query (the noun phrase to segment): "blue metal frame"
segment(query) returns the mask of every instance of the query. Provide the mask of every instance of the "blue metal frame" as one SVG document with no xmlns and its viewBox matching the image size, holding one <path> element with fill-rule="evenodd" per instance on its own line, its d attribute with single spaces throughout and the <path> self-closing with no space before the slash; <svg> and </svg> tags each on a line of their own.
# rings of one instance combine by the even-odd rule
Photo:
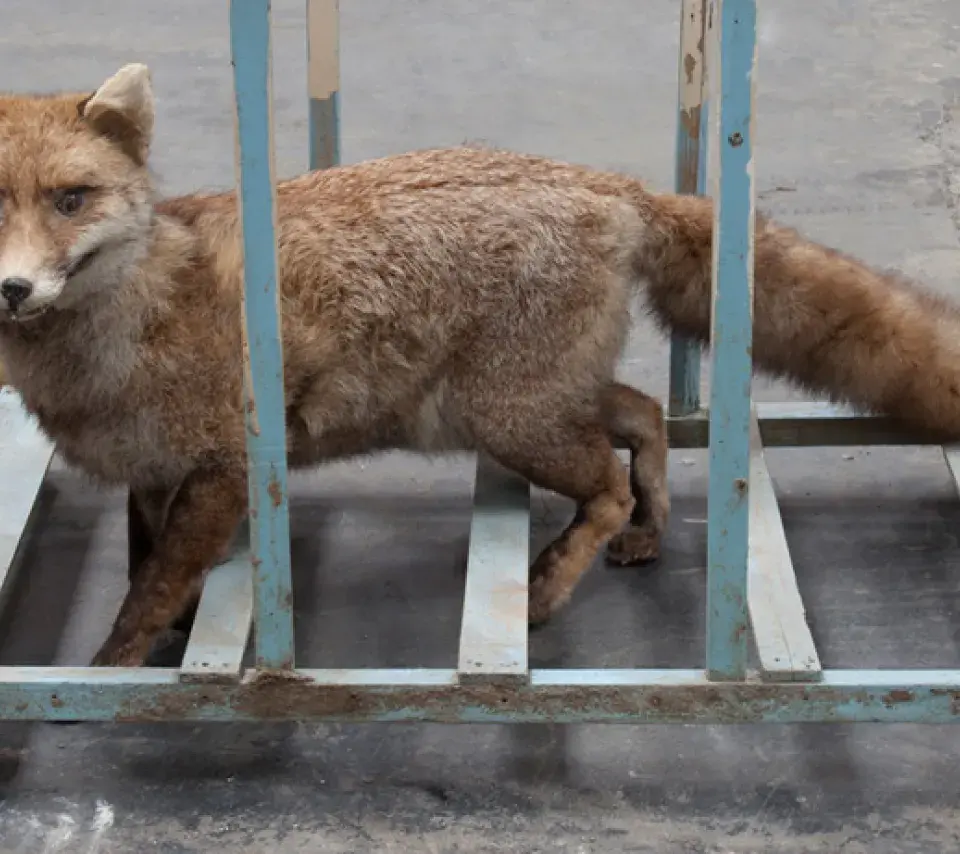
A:
<svg viewBox="0 0 960 854">
<path fill-rule="evenodd" d="M 708 505 L 707 670 L 717 678 L 743 679 L 747 666 L 747 572 L 749 556 L 749 484 L 752 357 L 754 191 L 752 176 L 753 73 L 756 63 L 756 0 L 721 0 L 714 22 L 719 28 L 719 55 L 716 69 L 720 92 L 716 107 L 715 163 L 713 265 L 714 302 L 713 306 Z"/>
<path fill-rule="evenodd" d="M 250 673 L 237 685 L 182 683 L 176 669 L 37 668 L 0 668 L 4 718 L 16 720 L 171 721 L 299 720 L 364 723 L 415 722 L 464 723 L 705 723 L 711 724 L 828 722 L 949 723 L 960 715 L 960 689 L 955 671 L 826 671 L 821 683 L 711 682 L 701 670 L 532 670 L 528 684 L 462 684 L 457 670 L 415 669 L 342 671 L 300 670 L 286 678 Z"/>
<path fill-rule="evenodd" d="M 309 169 L 327 168 L 340 164 L 340 131 L 339 54 L 339 0 L 307 0 L 307 47 L 309 115 Z"/>
<path fill-rule="evenodd" d="M 244 381 L 250 515 L 251 549 L 253 557 L 257 667 L 289 670 L 294 664 L 293 601 L 290 556 L 283 362 L 276 249 L 276 204 L 273 149 L 270 0 L 231 0 L 230 21 L 239 150 L 238 194 L 241 207 L 244 257 Z"/>
<path fill-rule="evenodd" d="M 682 51 L 677 159 L 677 191 L 704 193 L 706 139 L 713 147 L 715 215 L 712 380 L 709 415 L 699 409 L 699 353 L 684 341 L 673 341 L 669 430 L 673 447 L 710 447 L 707 664 L 703 670 L 529 670 L 524 628 L 530 491 L 514 477 L 480 461 L 458 669 L 295 670 L 286 475 L 281 328 L 277 289 L 276 220 L 270 105 L 270 0 L 231 0 L 230 16 L 236 97 L 245 274 L 244 357 L 251 509 L 250 546 L 213 571 L 205 587 L 184 664 L 180 669 L 123 668 L 0 667 L 0 719 L 122 721 L 197 720 L 256 720 L 621 723 L 872 722 L 946 723 L 960 720 L 960 671 L 822 670 L 805 621 L 762 447 L 917 443 L 883 419 L 853 416 L 826 404 L 750 404 L 753 267 L 752 76 L 756 63 L 756 0 L 683 0 L 683 45 L 713 85 L 712 100 L 683 82 L 691 63 Z M 0 393 L 0 466 L 25 489 L 0 492 L 0 603 L 13 575 L 14 545 L 29 525 L 30 509 L 52 452 L 8 392 Z M 331 166 L 338 160 L 337 90 L 318 97 L 311 87 L 311 166 Z M 256 666 L 244 671 L 241 661 L 251 614 L 256 615 Z M 752 624 L 760 664 L 756 672 L 747 671 L 747 642 Z M 764 561 L 764 584 L 749 584 L 751 562 Z M 325 11 L 336 24 L 337 0 L 307 0 Z M 951 470 L 960 474 L 960 450 L 946 449 Z M 704 117 L 712 101 L 712 135 Z M 705 64 L 702 45 L 714 45 Z M 253 567 L 252 586 L 242 567 Z"/>
<path fill-rule="evenodd" d="M 674 186 L 676 193 L 706 195 L 706 163 L 709 99 L 705 90 L 706 72 L 704 44 L 709 0 L 681 0 L 681 26 L 678 71 L 678 105 L 676 129 Z M 699 344 L 675 334 L 671 338 L 669 370 L 669 413 L 674 416 L 694 414 L 700 407 L 701 349 Z"/>
</svg>

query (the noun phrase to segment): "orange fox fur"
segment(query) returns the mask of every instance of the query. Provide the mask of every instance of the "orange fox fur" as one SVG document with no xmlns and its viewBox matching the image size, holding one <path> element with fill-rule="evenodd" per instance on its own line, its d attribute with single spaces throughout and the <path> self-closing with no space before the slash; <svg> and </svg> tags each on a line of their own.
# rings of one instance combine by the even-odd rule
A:
<svg viewBox="0 0 960 854">
<path fill-rule="evenodd" d="M 709 199 L 652 194 L 635 178 L 504 151 L 463 147 L 416 152 L 304 175 L 278 187 L 279 253 L 289 462 L 296 468 L 397 447 L 428 452 L 481 450 L 536 484 L 574 499 L 579 512 L 564 533 L 541 553 L 531 568 L 530 620 L 543 621 L 569 598 L 579 578 L 606 544 L 615 563 L 655 559 L 668 512 L 665 429 L 659 402 L 613 378 L 630 325 L 629 299 L 641 291 L 662 325 L 706 342 L 709 334 L 712 207 Z M 12 383 L 66 461 L 104 483 L 129 485 L 152 548 L 132 570 L 129 592 L 95 664 L 139 666 L 162 631 L 192 606 L 204 573 L 225 551 L 247 510 L 241 356 L 242 246 L 234 193 L 156 200 L 146 166 L 155 116 L 148 70 L 127 65 L 92 95 L 0 96 L 0 358 Z M 754 363 L 818 393 L 900 419 L 908 427 L 937 439 L 960 436 L 960 348 L 955 311 L 920 291 L 765 220 L 757 223 Z M 632 449 L 629 473 L 619 464 L 610 444 L 615 436 Z"/>
</svg>

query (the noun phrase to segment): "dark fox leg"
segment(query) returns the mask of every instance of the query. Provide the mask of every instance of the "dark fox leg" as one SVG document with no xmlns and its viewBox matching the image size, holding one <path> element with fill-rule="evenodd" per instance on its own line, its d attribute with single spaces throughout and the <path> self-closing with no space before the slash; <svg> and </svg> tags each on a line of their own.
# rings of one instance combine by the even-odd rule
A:
<svg viewBox="0 0 960 854">
<path fill-rule="evenodd" d="M 94 666 L 142 666 L 159 635 L 188 609 L 200 586 L 205 571 L 218 563 L 229 548 L 246 508 L 246 482 L 243 472 L 205 469 L 195 471 L 188 476 L 171 503 L 163 530 L 156 539 L 151 553 L 139 566 L 110 635 L 93 660 Z"/>
<path fill-rule="evenodd" d="M 167 509 L 173 497 L 168 490 L 155 490 L 139 492 L 131 490 L 128 496 L 127 506 L 128 528 L 128 578 L 131 585 L 152 552 L 157 538 L 162 530 L 165 522 Z M 175 631 L 189 634 L 192 629 L 199 599 L 195 599 L 182 615 L 169 627 Z"/>
<path fill-rule="evenodd" d="M 608 549 L 608 560 L 619 565 L 639 564 L 656 559 L 660 552 L 660 542 L 669 514 L 669 496 L 666 478 L 668 442 L 661 403 L 627 384 L 611 383 L 601 392 L 601 417 L 610 435 L 625 442 L 630 450 L 630 486 L 636 503 L 626 529 L 611 540 Z"/>
<path fill-rule="evenodd" d="M 634 504 L 626 474 L 614 452 L 605 428 L 599 423 L 574 424 L 530 419 L 515 424 L 530 424 L 529 433 L 510 432 L 507 442 L 501 425 L 494 426 L 481 437 L 486 448 L 496 460 L 537 485 L 574 499 L 578 508 L 576 516 L 559 538 L 545 548 L 532 565 L 530 575 L 529 623 L 537 626 L 568 601 L 581 576 L 590 566 L 600 550 L 628 519 Z"/>
</svg>

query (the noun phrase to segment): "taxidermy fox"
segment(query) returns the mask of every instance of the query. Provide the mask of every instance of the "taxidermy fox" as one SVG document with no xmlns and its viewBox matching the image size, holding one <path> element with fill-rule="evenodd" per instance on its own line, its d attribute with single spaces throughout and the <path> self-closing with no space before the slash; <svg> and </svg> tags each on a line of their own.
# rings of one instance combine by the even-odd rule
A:
<svg viewBox="0 0 960 854">
<path fill-rule="evenodd" d="M 574 499 L 579 511 L 564 532 L 538 556 L 531 569 L 529 616 L 537 624 L 562 606 L 602 547 L 616 564 L 656 559 L 668 511 L 665 428 L 659 402 L 613 377 L 630 326 L 629 300 L 641 292 L 663 326 L 704 342 L 710 336 L 712 203 L 705 198 L 652 194 L 635 178 L 498 150 L 460 147 L 404 154 L 299 176 L 278 186 L 278 238 L 289 462 L 292 468 L 391 449 L 483 452 L 538 485 Z M 155 109 L 148 69 L 136 63 L 122 68 L 94 93 L 0 97 L 0 359 L 12 384 L 66 462 L 105 484 L 129 486 L 150 535 L 150 553 L 132 569 L 128 594 L 95 665 L 142 665 L 157 637 L 193 605 L 206 571 L 219 560 L 247 512 L 241 347 L 242 244 L 234 193 L 156 199 L 147 168 Z M 960 435 L 960 348 L 955 311 L 922 292 L 763 219 L 757 223 L 754 361 L 759 368 L 840 401 L 897 418 L 912 430 L 943 439 Z M 614 456 L 612 438 L 632 449 L 629 471 Z"/>
</svg>

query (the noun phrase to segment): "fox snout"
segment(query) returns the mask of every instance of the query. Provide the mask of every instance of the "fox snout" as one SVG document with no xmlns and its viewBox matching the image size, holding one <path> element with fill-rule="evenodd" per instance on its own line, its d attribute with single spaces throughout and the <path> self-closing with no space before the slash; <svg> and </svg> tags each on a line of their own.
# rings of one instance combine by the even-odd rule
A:
<svg viewBox="0 0 960 854">
<path fill-rule="evenodd" d="M 42 253 L 7 251 L 0 254 L 0 316 L 13 320 L 25 319 L 34 313 L 47 307 L 60 297 L 66 283 L 66 279 L 55 260 Z"/>
<path fill-rule="evenodd" d="M 16 312 L 19 308 L 31 295 L 33 291 L 33 283 L 28 279 L 21 277 L 9 277 L 0 282 L 0 295 L 6 302 L 8 309 L 12 312 Z"/>
<path fill-rule="evenodd" d="M 63 284 L 57 277 L 47 276 L 31 277 L 24 275 L 13 274 L 3 275 L 4 270 L 0 272 L 0 322 L 5 318 L 12 321 L 25 320 L 47 309 L 57 297 L 62 289 Z"/>
</svg>

